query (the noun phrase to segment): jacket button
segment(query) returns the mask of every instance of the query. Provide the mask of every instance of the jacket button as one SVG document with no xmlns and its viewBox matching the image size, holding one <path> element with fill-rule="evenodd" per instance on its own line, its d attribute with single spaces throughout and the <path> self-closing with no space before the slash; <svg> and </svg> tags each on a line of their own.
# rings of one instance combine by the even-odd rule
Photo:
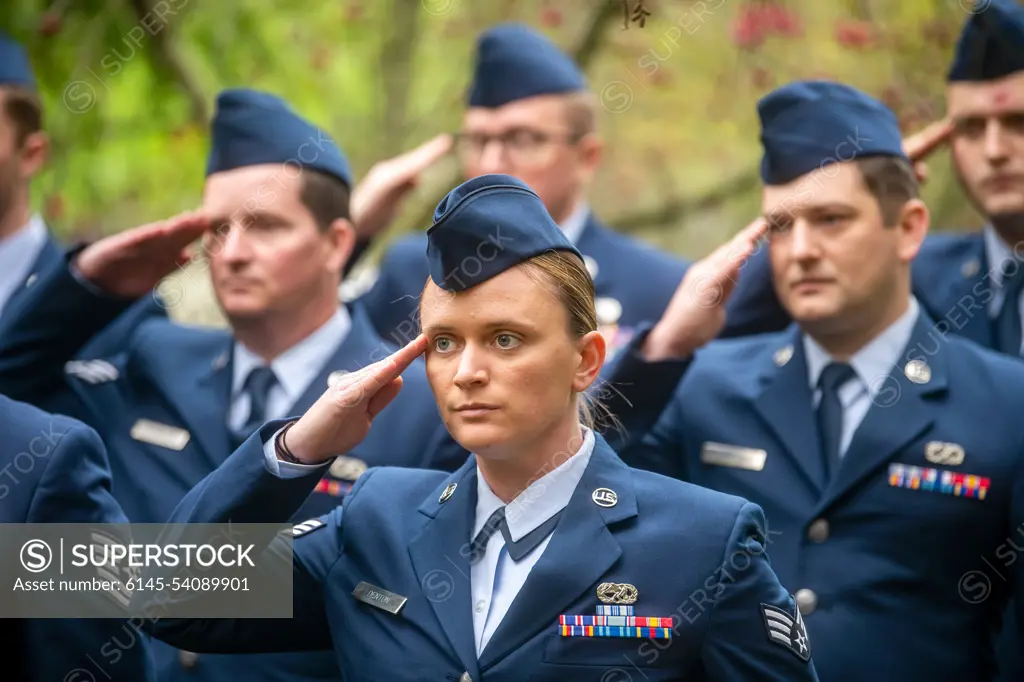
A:
<svg viewBox="0 0 1024 682">
<path fill-rule="evenodd" d="M 827 520 L 823 519 L 816 519 L 810 526 L 808 530 L 808 538 L 815 543 L 821 543 L 825 541 L 829 538 L 829 524 Z"/>
<path fill-rule="evenodd" d="M 817 596 L 812 590 L 804 588 L 797 591 L 795 595 L 796 602 L 800 612 L 803 615 L 808 615 L 814 611 L 817 605 Z"/>
<path fill-rule="evenodd" d="M 191 668 L 196 665 L 198 658 L 198 654 L 183 650 L 179 652 L 179 661 L 182 666 L 186 668 Z"/>
</svg>

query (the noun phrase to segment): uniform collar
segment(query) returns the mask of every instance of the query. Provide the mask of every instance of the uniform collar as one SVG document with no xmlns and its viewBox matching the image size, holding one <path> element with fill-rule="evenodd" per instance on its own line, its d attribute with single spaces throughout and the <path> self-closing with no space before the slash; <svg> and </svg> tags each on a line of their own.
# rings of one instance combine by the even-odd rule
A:
<svg viewBox="0 0 1024 682">
<path fill-rule="evenodd" d="M 576 247 L 580 237 L 585 227 L 590 211 L 589 205 L 584 201 L 580 201 L 572 213 L 559 225 L 568 240 Z"/>
<path fill-rule="evenodd" d="M 1013 250 L 996 231 L 990 223 L 983 228 L 983 234 L 985 253 L 989 267 L 989 279 L 995 289 L 1001 290 L 1003 281 L 1002 265 L 1016 258 Z"/>
<path fill-rule="evenodd" d="M 586 469 L 594 449 L 595 441 L 593 431 L 583 427 L 584 440 L 577 452 L 560 465 L 532 483 L 507 505 L 505 515 L 513 542 L 517 541 L 549 519 L 555 514 L 567 506 Z M 476 537 L 483 528 L 493 512 L 505 505 L 492 490 L 482 475 L 477 475 L 477 498 L 474 527 L 471 537 Z"/>
<path fill-rule="evenodd" d="M 48 233 L 45 223 L 39 214 L 34 214 L 27 224 L 0 242 L 0 311 L 4 307 L 9 299 L 29 275 L 37 259 L 47 243 Z"/>
<path fill-rule="evenodd" d="M 23 269 L 27 272 L 47 241 L 47 227 L 40 214 L 33 214 L 28 223 L 5 239 L 0 239 L 0 273 L 8 273 Z"/>
<path fill-rule="evenodd" d="M 900 358 L 910 341 L 921 309 L 915 297 L 911 296 L 907 311 L 875 338 L 852 356 L 849 363 L 863 384 L 867 387 L 873 399 L 882 386 L 879 377 L 888 377 L 893 367 L 899 364 Z M 807 334 L 802 334 L 811 390 L 815 390 L 821 373 L 826 366 L 834 360 L 829 353 Z"/>
<path fill-rule="evenodd" d="M 338 310 L 318 329 L 274 359 L 270 366 L 288 398 L 289 404 L 293 404 L 315 379 L 348 335 L 352 326 L 352 320 L 345 306 L 339 306 Z M 236 340 L 234 344 L 232 396 L 237 396 L 252 369 L 265 364 L 262 359 Z"/>
</svg>

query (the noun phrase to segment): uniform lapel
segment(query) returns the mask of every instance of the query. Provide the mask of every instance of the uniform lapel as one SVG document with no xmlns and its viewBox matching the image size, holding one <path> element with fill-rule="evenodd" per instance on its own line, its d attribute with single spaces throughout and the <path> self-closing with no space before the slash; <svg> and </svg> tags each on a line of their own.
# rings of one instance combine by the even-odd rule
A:
<svg viewBox="0 0 1024 682">
<path fill-rule="evenodd" d="M 220 331 L 199 331 L 169 323 L 149 326 L 139 336 L 136 346 L 140 351 L 131 357 L 134 367 L 153 382 L 158 392 L 168 400 L 206 456 L 212 468 L 218 466 L 233 450 L 227 424 L 228 407 L 230 403 L 232 338 L 228 333 Z"/>
<path fill-rule="evenodd" d="M 62 249 L 52 235 L 48 231 L 46 241 L 34 262 L 31 270 L 31 274 L 38 274 L 47 269 L 62 259 Z"/>
<path fill-rule="evenodd" d="M 394 351 L 376 333 L 369 318 L 361 304 L 349 305 L 351 325 L 348 333 L 338 346 L 333 356 L 321 369 L 317 377 L 305 390 L 288 411 L 289 416 L 298 416 L 305 412 L 327 390 L 329 377 L 335 372 L 353 372 L 384 358 Z"/>
<path fill-rule="evenodd" d="M 8 306 L 26 291 L 42 273 L 58 262 L 62 260 L 62 249 L 48 231 L 47 237 L 34 261 L 30 270 L 24 281 L 20 282 L 18 287 L 13 290 L 7 302 Z"/>
<path fill-rule="evenodd" d="M 964 248 L 957 251 L 945 266 L 946 274 L 936 282 L 921 283 L 915 282 L 915 294 L 925 307 L 932 318 L 939 321 L 936 329 L 931 335 L 933 339 L 926 342 L 933 346 L 945 335 L 949 333 L 960 335 L 987 347 L 994 346 L 992 322 L 987 308 L 993 295 L 993 286 L 989 278 L 989 265 L 982 232 L 971 236 Z"/>
<path fill-rule="evenodd" d="M 479 679 L 471 604 L 471 573 L 468 550 L 471 539 L 477 499 L 477 474 L 475 458 L 471 457 L 424 501 L 418 511 L 428 517 L 426 524 L 409 545 L 410 558 L 420 584 L 453 650 L 472 679 Z M 452 588 L 450 594 L 438 595 L 438 586 L 445 583 Z M 456 486 L 444 502 L 440 502 L 452 484 Z"/>
<path fill-rule="evenodd" d="M 926 314 L 921 314 L 916 322 L 909 344 L 883 384 L 863 420 L 856 430 L 838 471 L 822 498 L 814 516 L 818 516 L 912 441 L 933 425 L 935 411 L 934 400 L 947 390 L 947 352 L 945 344 L 940 344 L 927 354 L 921 350 L 925 348 L 933 324 Z M 912 361 L 915 365 L 909 373 L 907 368 Z"/>
<path fill-rule="evenodd" d="M 598 581 L 617 561 L 623 551 L 608 526 L 637 515 L 637 507 L 629 469 L 614 453 L 602 437 L 596 436 L 594 450 L 587 468 L 547 546 L 481 655 L 480 668 L 485 671 L 543 629 L 554 629 L 560 614 Z M 592 499 L 593 492 L 600 488 L 607 488 L 617 493 L 617 503 L 611 507 L 598 506 Z"/>
<path fill-rule="evenodd" d="M 765 358 L 763 370 L 760 376 L 759 389 L 753 400 L 753 406 L 762 419 L 780 442 L 807 484 L 817 497 L 823 489 L 824 472 L 813 408 L 813 396 L 809 382 L 809 373 L 801 334 L 798 327 L 793 323 L 784 337 L 784 341 Z"/>
</svg>

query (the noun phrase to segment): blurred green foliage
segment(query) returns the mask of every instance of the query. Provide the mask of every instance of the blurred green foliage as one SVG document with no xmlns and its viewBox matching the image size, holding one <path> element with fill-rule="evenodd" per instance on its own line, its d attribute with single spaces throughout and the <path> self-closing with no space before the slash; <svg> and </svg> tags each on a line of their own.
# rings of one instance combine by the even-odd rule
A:
<svg viewBox="0 0 1024 682">
<path fill-rule="evenodd" d="M 45 216 L 65 237 L 90 237 L 154 220 L 200 203 L 207 142 L 205 122 L 219 88 L 244 85 L 275 91 L 338 138 L 360 175 L 375 163 L 458 125 L 476 33 L 498 21 L 519 20 L 541 28 L 566 48 L 574 51 L 592 28 L 598 29 L 587 71 L 592 86 L 604 104 L 601 127 L 608 144 L 604 166 L 591 195 L 600 216 L 670 250 L 698 258 L 749 221 L 759 209 L 756 100 L 771 88 L 795 78 L 837 78 L 882 97 L 896 109 L 908 133 L 942 115 L 944 76 L 969 0 L 701 0 L 646 0 L 647 24 L 624 23 L 623 2 L 631 12 L 639 0 L 267 0 L 9 0 L 0 7 L 0 24 L 28 46 L 44 93 L 54 151 L 50 169 L 34 189 Z M 960 192 L 944 149 L 932 157 L 926 191 L 936 229 L 973 227 L 980 224 Z M 431 176 L 377 248 L 404 231 L 417 229 L 456 171 L 449 160 Z M 690 202 L 710 193 L 714 198 L 693 209 Z"/>
</svg>

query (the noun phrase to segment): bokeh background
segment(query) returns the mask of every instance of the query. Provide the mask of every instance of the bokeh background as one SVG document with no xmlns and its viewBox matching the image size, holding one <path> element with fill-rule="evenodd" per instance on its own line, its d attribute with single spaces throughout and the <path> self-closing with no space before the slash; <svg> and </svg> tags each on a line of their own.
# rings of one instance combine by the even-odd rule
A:
<svg viewBox="0 0 1024 682">
<path fill-rule="evenodd" d="M 759 208 L 757 100 L 771 88 L 797 78 L 833 78 L 867 90 L 893 107 L 908 134 L 943 115 L 945 74 L 960 28 L 975 6 L 971 0 L 220 0 L 10 0 L 0 3 L 0 25 L 27 46 L 40 80 L 54 150 L 49 169 L 36 185 L 36 206 L 65 241 L 94 238 L 174 214 L 200 202 L 208 140 L 207 125 L 219 89 L 248 85 L 277 92 L 339 140 L 360 177 L 376 162 L 410 149 L 441 131 L 457 131 L 477 33 L 498 22 L 516 20 L 538 27 L 578 59 L 602 103 L 601 131 L 607 142 L 606 159 L 589 197 L 598 214 L 609 224 L 669 251 L 698 259 L 750 221 Z M 945 149 L 930 158 L 926 193 L 936 231 L 978 228 L 980 222 L 959 188 Z M 396 223 L 377 240 L 364 265 L 370 265 L 396 236 L 426 228 L 437 200 L 460 179 L 453 159 L 449 157 L 428 172 Z M 193 267 L 175 275 L 186 294 L 172 312 L 178 319 L 209 325 L 222 324 L 204 271 Z M 364 269 L 357 269 L 350 287 L 356 290 Z"/>
</svg>

